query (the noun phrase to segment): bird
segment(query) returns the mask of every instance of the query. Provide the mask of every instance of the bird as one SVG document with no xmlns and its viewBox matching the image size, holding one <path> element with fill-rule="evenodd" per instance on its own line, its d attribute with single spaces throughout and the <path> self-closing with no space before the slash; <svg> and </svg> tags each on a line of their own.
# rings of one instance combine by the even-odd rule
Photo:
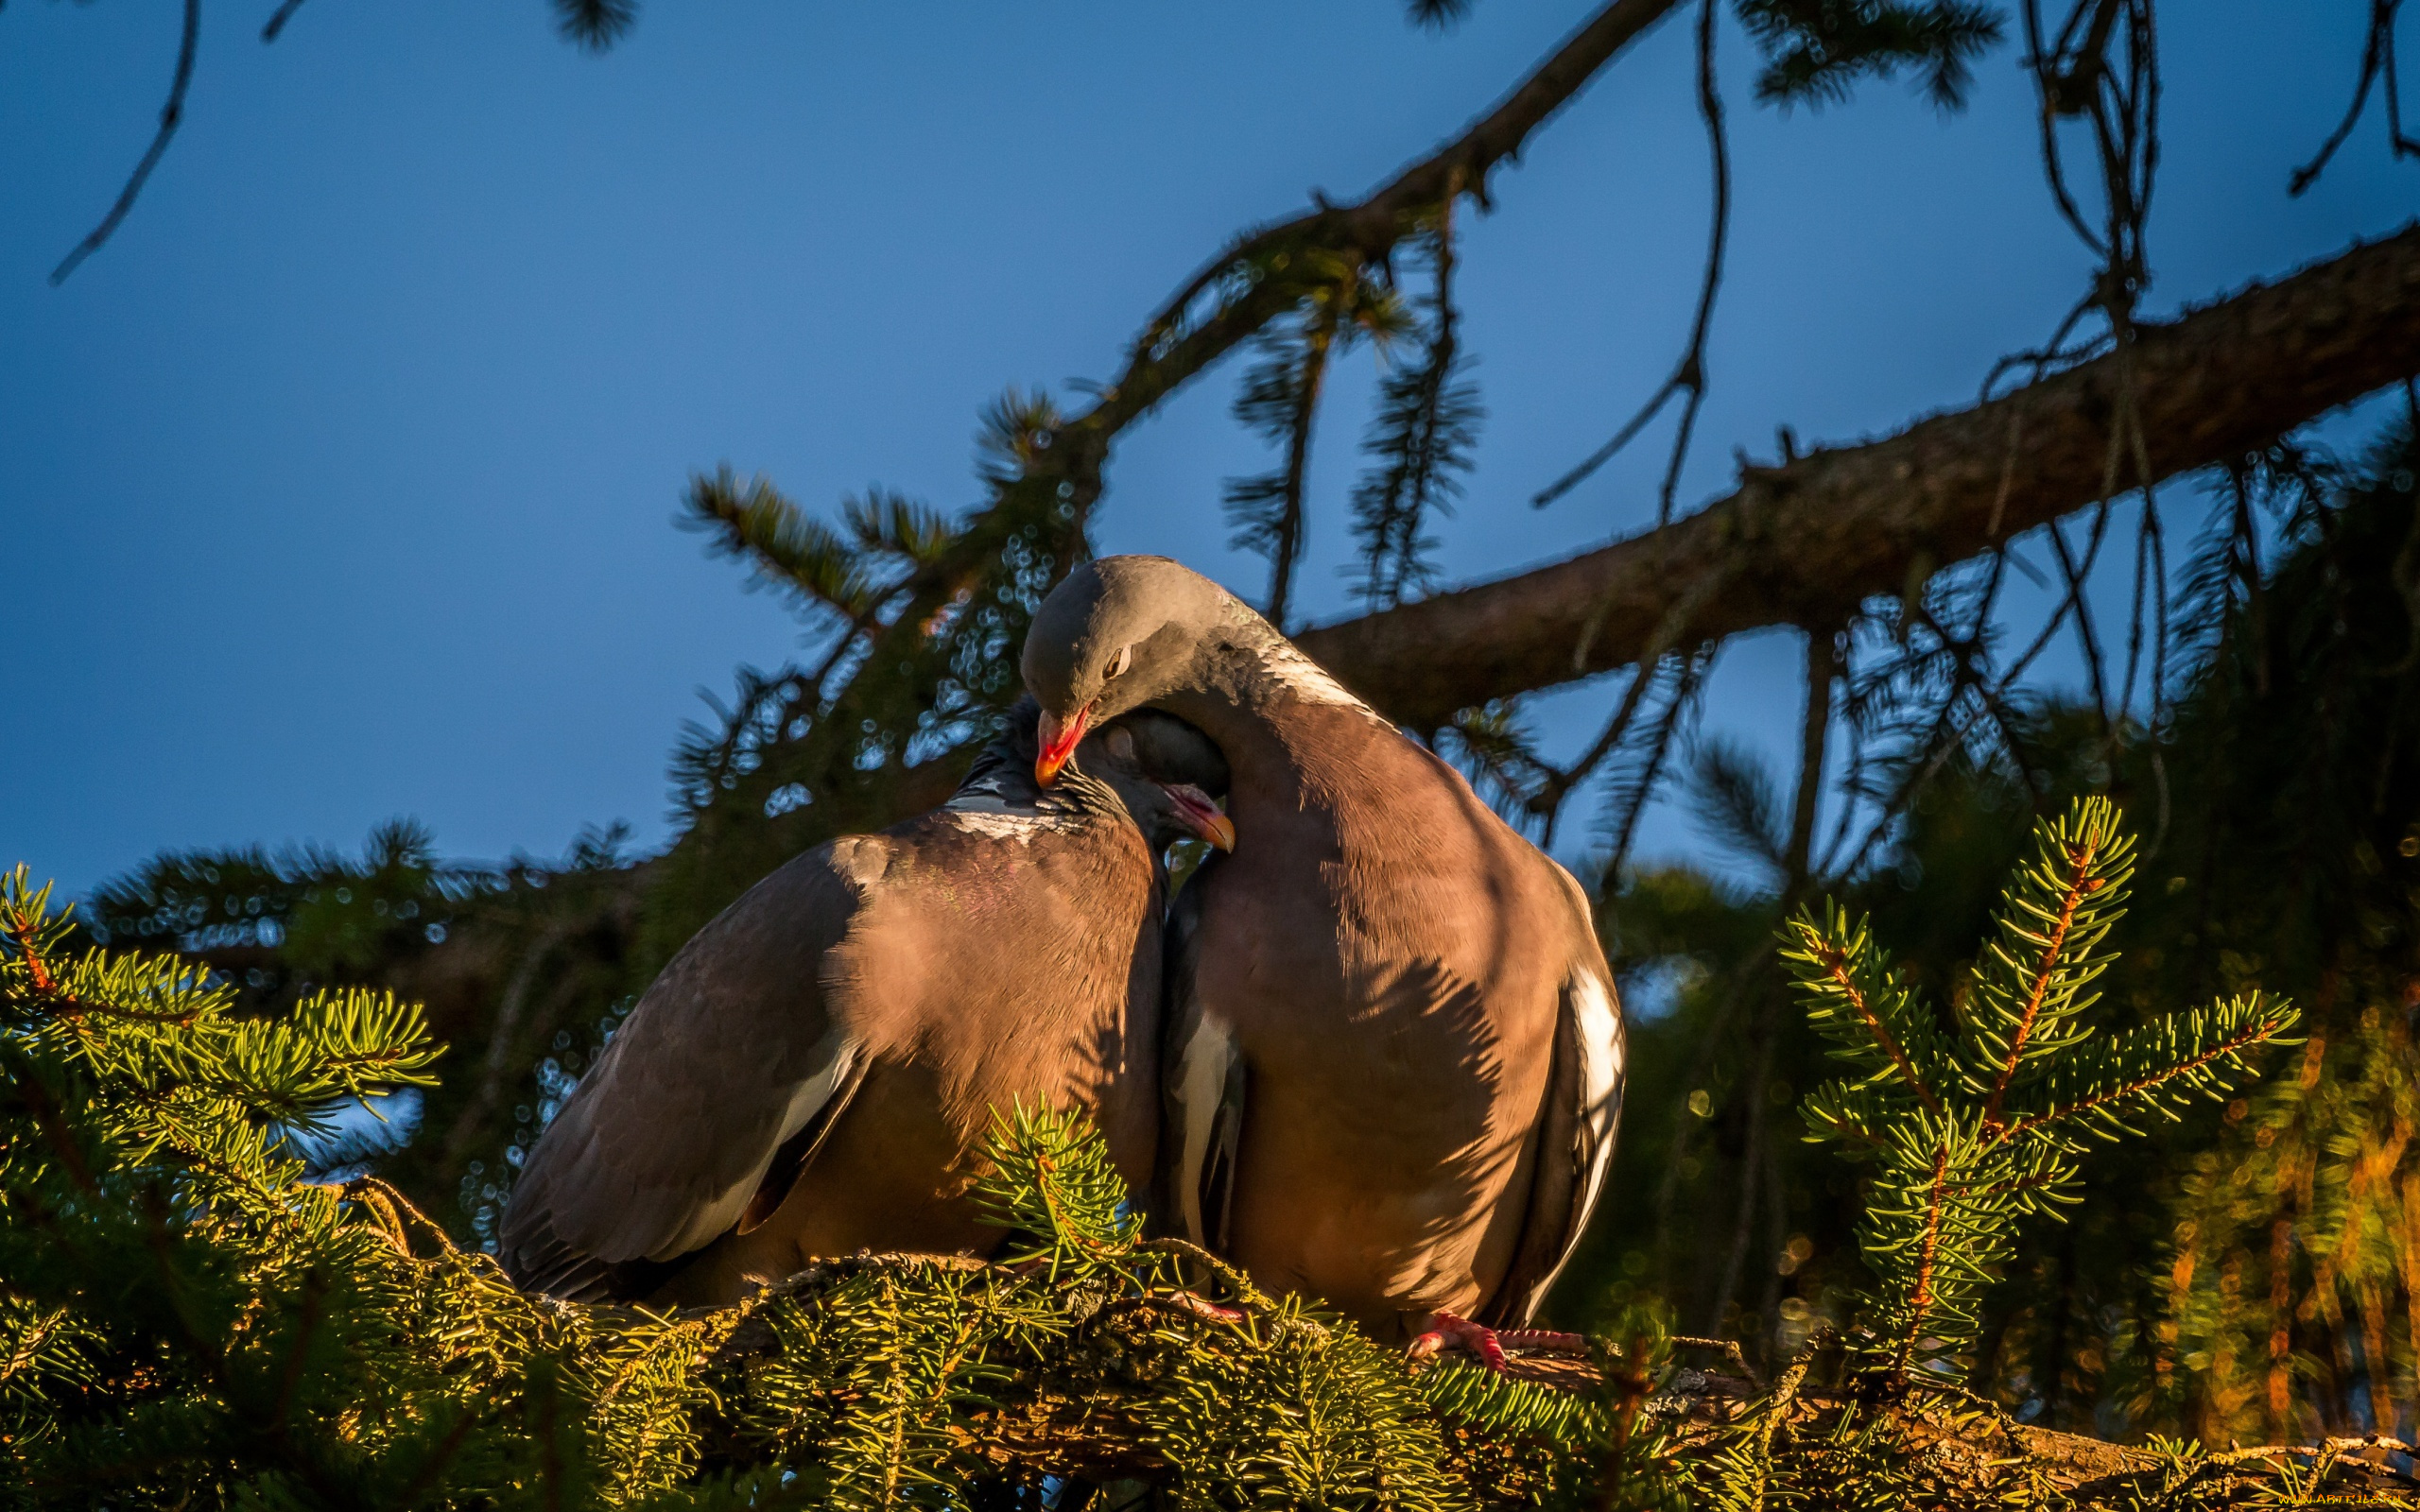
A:
<svg viewBox="0 0 2420 1512">
<path fill-rule="evenodd" d="M 1172 909 L 1163 1044 L 1167 1106 L 1158 1207 L 1262 1284 L 1311 1296 L 1418 1354 L 1462 1346 L 1501 1366 L 1500 1340 L 1530 1319 L 1574 1246 L 1605 1182 L 1622 1098 L 1626 1031 L 1585 892 L 1569 873 L 1506 824 L 1454 767 L 1361 702 L 1253 610 L 1210 579 L 1166 557 L 1110 556 L 1079 566 L 1038 607 L 1022 651 L 1021 675 L 1041 710 L 1036 779 L 1048 783 L 1092 727 L 1149 708 L 1174 713 L 1216 742 L 1227 761 L 1237 844 L 1195 872 Z M 1539 1332 L 1532 1348 L 1572 1344 Z"/>
<path fill-rule="evenodd" d="M 1152 1177 L 1159 1115 L 1156 1038 L 1167 845 L 1184 835 L 1229 847 L 1235 831 L 1214 802 L 1226 772 L 1216 747 L 1174 718 L 1148 713 L 1097 729 L 1053 788 L 1033 778 L 1036 711 L 1024 699 L 945 805 L 876 834 L 842 837 L 792 858 L 711 920 L 661 971 L 535 1143 L 507 1200 L 498 1258 L 523 1289 L 574 1301 L 724 1306 L 821 1258 L 864 1250 L 986 1253 L 1004 1236 L 981 1222 L 970 1195 L 993 1113 L 1030 1101 L 1089 1111 L 1118 1168 L 1139 1192 Z"/>
</svg>

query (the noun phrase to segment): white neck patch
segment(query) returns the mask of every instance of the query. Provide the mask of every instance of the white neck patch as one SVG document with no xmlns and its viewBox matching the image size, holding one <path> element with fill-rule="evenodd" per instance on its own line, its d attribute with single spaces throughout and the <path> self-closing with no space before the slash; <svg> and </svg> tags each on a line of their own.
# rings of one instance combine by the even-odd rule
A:
<svg viewBox="0 0 2420 1512">
<path fill-rule="evenodd" d="M 1075 816 L 1056 814 L 1022 814 L 963 810 L 948 805 L 942 811 L 949 824 L 961 832 L 997 840 L 1011 840 L 1028 845 L 1039 833 L 1075 833 L 1084 829 L 1084 820 Z"/>
<path fill-rule="evenodd" d="M 1315 705 L 1352 708 L 1392 730 L 1393 725 L 1343 687 L 1328 671 L 1303 652 L 1249 607 L 1231 597 L 1229 602 L 1238 618 L 1246 622 L 1244 652 L 1257 668 L 1261 681 L 1285 691 L 1299 702 Z"/>
</svg>

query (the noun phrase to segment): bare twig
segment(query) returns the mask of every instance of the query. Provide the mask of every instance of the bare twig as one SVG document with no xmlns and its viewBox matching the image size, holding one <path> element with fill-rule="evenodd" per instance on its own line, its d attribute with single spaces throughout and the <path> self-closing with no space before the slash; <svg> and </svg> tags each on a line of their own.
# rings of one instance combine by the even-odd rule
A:
<svg viewBox="0 0 2420 1512">
<path fill-rule="evenodd" d="M 2373 84 L 2383 77 L 2391 152 L 2396 158 L 2420 155 L 2420 143 L 2402 131 L 2394 42 L 2394 25 L 2402 0 L 2373 0 L 2356 92 L 2342 120 L 2310 162 L 2294 171 L 2290 179 L 2288 193 L 2298 198 L 2315 182 L 2352 130 L 2363 112 Z"/>
<path fill-rule="evenodd" d="M 1542 845 L 1551 846 L 1563 803 L 1621 745 L 1652 685 L 1662 678 L 1666 662 L 1689 633 L 1691 616 L 1720 584 L 1720 575 L 1710 575 L 1675 598 L 1639 661 L 1639 670 L 1602 731 L 1579 759 L 1562 769 L 1542 763 L 1546 777 L 1529 800 L 1531 812 L 1543 817 Z M 1653 752 L 1631 816 L 1623 823 L 1624 833 L 1614 865 L 1627 855 L 1629 830 L 1651 794 L 1662 763 L 1662 751 L 1695 683 L 1689 657 L 1678 660 L 1674 695 L 1651 741 Z M 1576 655 L 1583 656 L 1593 628 L 1583 631 Z"/>
<path fill-rule="evenodd" d="M 1677 488 L 1706 387 L 1705 352 L 1708 332 L 1724 267 L 1731 196 L 1731 178 L 1723 109 L 1713 68 L 1717 12 L 1714 0 L 1703 0 L 1697 34 L 1697 98 L 1709 139 L 1713 193 L 1709 245 L 1689 339 L 1677 369 L 1613 438 L 1531 499 L 1532 506 L 1542 507 L 1568 492 L 1624 448 L 1675 394 L 1685 392 L 1686 397 L 1658 499 L 1658 525 L 1670 523 Z"/>
<path fill-rule="evenodd" d="M 1829 627 L 1811 627 L 1806 631 L 1805 715 L 1803 720 L 1801 764 L 1793 807 L 1793 816 L 1785 855 L 1786 887 L 1793 892 L 1805 886 L 1808 879 L 1812 844 L 1822 787 L 1832 706 L 1832 683 L 1838 670 L 1838 636 Z"/>
<path fill-rule="evenodd" d="M 264 43 L 270 43 L 276 41 L 288 23 L 303 4 L 305 0 L 284 0 L 264 26 L 261 37 Z"/>
<path fill-rule="evenodd" d="M 184 0 L 182 40 L 174 77 L 154 139 L 130 177 L 115 203 L 95 228 L 54 269 L 48 279 L 53 287 L 59 285 L 105 243 L 124 220 L 168 146 L 182 120 L 184 102 L 192 77 L 197 51 L 200 15 L 200 0 Z"/>
<path fill-rule="evenodd" d="M 2095 706 L 2105 727 L 2112 721 L 2100 651 L 2086 593 L 2087 583 L 2104 535 L 2112 506 L 2104 496 L 2092 528 L 2089 547 L 2080 567 L 2071 554 L 2062 524 L 2053 522 L 2047 532 L 2066 591 L 2066 597 L 2047 629 L 2054 630 L 2062 616 L 2074 618 Z M 2005 691 L 2034 653 L 2031 652 L 2003 677 L 2001 686 Z"/>
</svg>

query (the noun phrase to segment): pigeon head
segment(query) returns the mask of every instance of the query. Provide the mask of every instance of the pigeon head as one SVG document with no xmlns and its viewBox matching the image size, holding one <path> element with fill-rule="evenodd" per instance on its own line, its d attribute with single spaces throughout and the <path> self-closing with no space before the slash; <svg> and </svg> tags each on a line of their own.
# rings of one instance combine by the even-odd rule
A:
<svg viewBox="0 0 2420 1512">
<path fill-rule="evenodd" d="M 1217 805 L 1230 784 L 1227 765 L 1216 743 L 1183 719 L 1156 711 L 1140 711 L 1090 730 L 1063 760 L 1063 780 L 1047 790 L 1036 780 L 1039 712 L 1031 697 L 1020 698 L 1008 712 L 1005 730 L 978 758 L 948 806 L 964 811 L 1027 813 L 1039 809 L 1123 815 L 1134 823 L 1156 853 L 1182 837 L 1200 838 L 1223 850 L 1234 848 L 1235 828 Z"/>
<path fill-rule="evenodd" d="M 1216 628 L 1232 618 L 1237 604 L 1219 585 L 1167 558 L 1116 555 L 1078 567 L 1048 594 L 1035 614 L 1022 654 L 1023 679 L 1041 709 L 1036 776 L 1046 784 L 1053 782 L 1089 729 L 1197 681 Z"/>
<path fill-rule="evenodd" d="M 1227 791 L 1228 767 L 1214 743 L 1184 720 L 1153 711 L 1136 711 L 1083 739 L 1073 765 L 1115 790 L 1155 852 L 1180 838 L 1199 838 L 1222 850 L 1233 850 L 1235 826 L 1218 807 L 1215 795 Z"/>
</svg>

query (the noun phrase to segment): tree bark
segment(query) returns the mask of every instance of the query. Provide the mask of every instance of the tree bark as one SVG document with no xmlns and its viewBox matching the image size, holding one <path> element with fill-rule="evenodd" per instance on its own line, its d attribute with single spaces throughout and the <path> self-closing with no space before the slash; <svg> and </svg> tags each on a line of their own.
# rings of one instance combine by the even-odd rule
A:
<svg viewBox="0 0 2420 1512">
<path fill-rule="evenodd" d="M 1745 467 L 1737 491 L 1677 524 L 1544 567 L 1303 632 L 1299 645 L 1371 703 L 1411 729 L 1436 729 L 1463 708 L 1577 679 L 1633 662 L 1669 616 L 1681 616 L 1681 644 L 1779 624 L 1835 624 L 1873 594 L 1898 593 L 1940 569 L 2098 501 L 2103 485 L 2109 425 L 2121 393 L 2118 357 L 2098 359 L 1986 404 L 1926 419 L 1883 440 L 1816 452 L 1781 467 Z M 2420 223 L 2391 236 L 2159 325 L 2141 326 L 2129 356 L 2152 472 L 2163 479 L 2240 455 L 2326 412 L 2420 370 Z"/>
</svg>

